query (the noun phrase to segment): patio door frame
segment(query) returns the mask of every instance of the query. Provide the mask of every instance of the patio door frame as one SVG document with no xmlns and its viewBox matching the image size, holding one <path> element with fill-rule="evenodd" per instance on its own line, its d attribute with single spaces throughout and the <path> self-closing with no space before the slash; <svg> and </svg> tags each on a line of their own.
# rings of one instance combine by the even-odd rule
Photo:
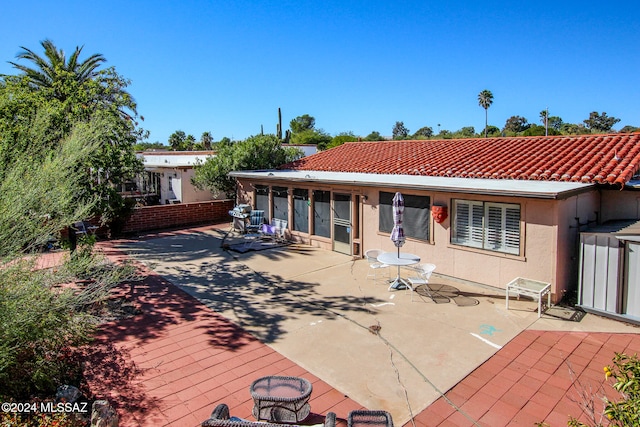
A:
<svg viewBox="0 0 640 427">
<path fill-rule="evenodd" d="M 338 191 L 334 191 L 331 198 L 332 208 L 332 250 L 341 253 L 348 255 L 352 255 L 353 239 L 353 232 L 352 228 L 353 224 L 353 194 L 347 191 L 343 192 Z M 349 199 L 347 200 L 339 200 L 338 203 L 344 202 L 348 203 L 348 218 L 339 217 L 339 214 L 347 213 L 342 209 L 337 208 L 336 199 L 338 197 L 342 198 L 344 197 Z M 346 232 L 348 242 L 338 239 L 339 234 L 341 238 Z"/>
</svg>

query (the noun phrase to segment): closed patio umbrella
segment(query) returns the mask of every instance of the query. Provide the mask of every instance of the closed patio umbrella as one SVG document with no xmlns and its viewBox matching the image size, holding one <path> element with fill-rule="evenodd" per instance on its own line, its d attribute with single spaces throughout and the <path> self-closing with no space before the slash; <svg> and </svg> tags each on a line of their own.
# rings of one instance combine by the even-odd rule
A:
<svg viewBox="0 0 640 427">
<path fill-rule="evenodd" d="M 390 238 L 398 249 L 398 257 L 400 253 L 400 247 L 404 246 L 405 240 L 404 230 L 402 226 L 403 220 L 404 204 L 404 200 L 400 192 L 396 192 L 396 193 L 392 201 L 394 224 L 391 234 Z"/>
</svg>

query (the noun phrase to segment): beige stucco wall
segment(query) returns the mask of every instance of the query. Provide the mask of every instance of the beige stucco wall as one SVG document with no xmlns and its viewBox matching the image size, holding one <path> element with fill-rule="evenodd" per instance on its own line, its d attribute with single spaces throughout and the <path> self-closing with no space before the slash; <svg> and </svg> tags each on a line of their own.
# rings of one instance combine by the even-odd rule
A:
<svg viewBox="0 0 640 427">
<path fill-rule="evenodd" d="M 169 168 L 157 167 L 147 169 L 148 171 L 162 174 L 160 178 L 160 186 L 161 190 L 160 199 L 161 204 L 165 204 L 168 200 L 172 201 L 176 199 L 182 203 L 188 203 L 215 200 L 212 193 L 208 191 L 197 190 L 191 183 L 191 178 L 194 174 L 194 169 L 190 167 L 182 168 Z M 220 194 L 217 199 L 221 200 L 226 199 L 225 194 Z M 172 182 L 172 190 L 169 190 L 169 178 Z"/>
<path fill-rule="evenodd" d="M 203 190 L 199 190 L 192 185 L 191 180 L 195 173 L 193 168 L 187 168 L 185 169 L 180 169 L 178 173 L 181 183 L 181 199 L 183 203 L 187 203 L 204 201 L 215 200 L 212 193 L 209 191 Z M 226 199 L 226 195 L 220 194 L 218 199 Z"/>
<path fill-rule="evenodd" d="M 446 205 L 449 210 L 449 216 L 443 223 L 437 224 L 430 217 L 431 241 L 426 242 L 408 238 L 401 251 L 418 254 L 424 262 L 435 263 L 438 273 L 503 289 L 509 281 L 518 276 L 552 283 L 553 301 L 559 300 L 566 291 L 577 284 L 578 249 L 579 231 L 595 223 L 601 209 L 600 192 L 596 190 L 575 195 L 562 200 L 536 199 L 529 198 L 410 190 L 399 190 L 404 194 L 430 196 L 431 204 Z M 519 204 L 521 208 L 521 254 L 517 256 L 451 244 L 451 213 L 452 199 L 459 199 Z M 291 184 L 290 188 L 307 188 L 327 190 L 365 196 L 360 198 L 360 219 L 362 232 L 358 241 L 361 245 L 361 254 L 368 249 L 379 248 L 389 252 L 396 250 L 389 238 L 389 234 L 378 232 L 378 215 L 379 191 L 394 192 L 395 188 L 360 187 L 337 185 Z M 629 212 L 634 210 L 638 201 L 627 193 L 627 197 L 621 197 L 617 194 L 610 195 L 608 203 L 619 206 L 611 210 L 619 212 Z M 291 238 L 331 250 L 331 240 L 291 232 Z M 239 185 L 239 203 L 253 204 L 253 188 L 248 180 L 240 180 Z M 284 182 L 278 181 L 275 185 L 286 186 Z"/>
<path fill-rule="evenodd" d="M 613 220 L 640 219 L 640 191 L 628 189 L 618 190 L 614 189 L 612 190 L 602 190 L 601 218 L 602 222 Z"/>
</svg>

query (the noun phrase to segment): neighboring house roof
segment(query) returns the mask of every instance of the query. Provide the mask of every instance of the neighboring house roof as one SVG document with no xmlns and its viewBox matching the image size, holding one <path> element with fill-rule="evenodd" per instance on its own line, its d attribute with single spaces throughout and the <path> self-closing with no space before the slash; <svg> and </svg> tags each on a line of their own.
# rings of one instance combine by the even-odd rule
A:
<svg viewBox="0 0 640 427">
<path fill-rule="evenodd" d="M 205 162 L 207 158 L 216 155 L 216 151 L 147 151 L 137 153 L 137 156 L 142 159 L 145 167 L 168 167 L 172 168 L 179 167 L 193 167 L 198 161 Z"/>
<path fill-rule="evenodd" d="M 436 177 L 477 178 L 512 180 L 558 181 L 598 184 L 618 184 L 623 186 L 640 170 L 640 133 L 626 134 L 482 138 L 466 139 L 364 142 L 348 142 L 340 146 L 295 161 L 279 168 L 308 171 L 349 172 L 356 173 L 429 176 Z"/>
</svg>

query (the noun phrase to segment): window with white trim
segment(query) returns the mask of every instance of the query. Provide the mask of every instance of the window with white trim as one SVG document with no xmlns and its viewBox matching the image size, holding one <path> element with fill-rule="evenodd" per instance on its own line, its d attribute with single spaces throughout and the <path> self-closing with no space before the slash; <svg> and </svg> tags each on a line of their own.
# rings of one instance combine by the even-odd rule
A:
<svg viewBox="0 0 640 427">
<path fill-rule="evenodd" d="M 453 214 L 451 242 L 460 245 L 516 255 L 520 255 L 520 205 L 500 203 L 453 199 Z"/>
</svg>

